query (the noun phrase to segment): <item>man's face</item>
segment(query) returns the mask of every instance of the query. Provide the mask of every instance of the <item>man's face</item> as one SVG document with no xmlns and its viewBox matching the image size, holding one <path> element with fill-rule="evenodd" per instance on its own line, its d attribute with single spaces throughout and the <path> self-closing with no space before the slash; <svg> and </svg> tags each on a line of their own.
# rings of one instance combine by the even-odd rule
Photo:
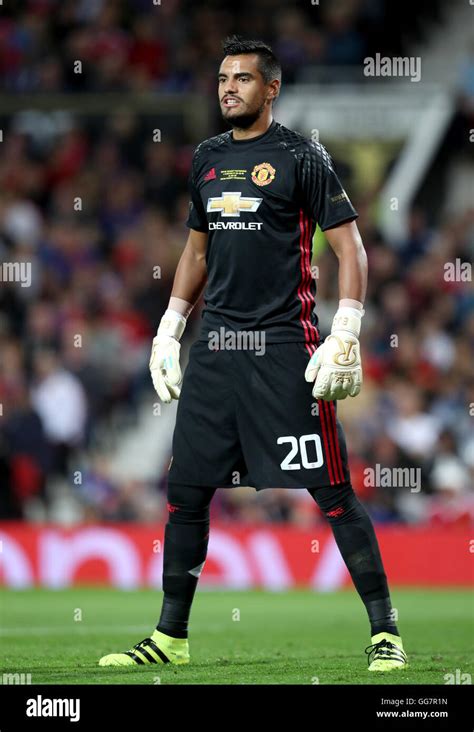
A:
<svg viewBox="0 0 474 732">
<path fill-rule="evenodd" d="M 218 77 L 218 92 L 222 117 L 234 127 L 246 128 L 252 125 L 262 114 L 271 85 L 266 85 L 258 68 L 258 54 L 244 54 L 242 55 L 225 57 L 220 67 Z"/>
</svg>

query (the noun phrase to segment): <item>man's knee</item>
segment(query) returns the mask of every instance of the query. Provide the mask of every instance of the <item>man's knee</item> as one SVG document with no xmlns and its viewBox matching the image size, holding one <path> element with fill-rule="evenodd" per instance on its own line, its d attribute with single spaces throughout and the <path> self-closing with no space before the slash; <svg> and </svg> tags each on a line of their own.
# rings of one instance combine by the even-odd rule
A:
<svg viewBox="0 0 474 732">
<path fill-rule="evenodd" d="M 184 523 L 195 523 L 208 522 L 210 515 L 210 505 L 215 489 L 174 483 L 168 485 L 167 503 L 169 523 L 177 524 Z"/>
<path fill-rule="evenodd" d="M 367 515 L 366 510 L 354 492 L 350 481 L 340 486 L 334 486 L 311 489 L 308 489 L 311 495 L 327 519 L 332 524 L 343 524 Z"/>
</svg>

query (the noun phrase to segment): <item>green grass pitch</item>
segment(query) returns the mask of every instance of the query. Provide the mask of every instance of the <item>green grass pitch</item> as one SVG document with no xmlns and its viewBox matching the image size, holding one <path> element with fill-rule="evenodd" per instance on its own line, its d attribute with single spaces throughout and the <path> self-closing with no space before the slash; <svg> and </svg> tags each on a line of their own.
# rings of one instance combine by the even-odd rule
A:
<svg viewBox="0 0 474 732">
<path fill-rule="evenodd" d="M 98 667 L 98 658 L 107 653 L 126 650 L 152 632 L 158 616 L 163 593 L 154 590 L 125 591 L 103 588 L 76 588 L 56 591 L 42 589 L 18 591 L 2 590 L 0 594 L 0 632 L 1 648 L 0 673 L 31 674 L 31 683 L 50 684 L 360 684 L 446 684 L 445 674 L 462 679 L 464 673 L 474 675 L 472 648 L 474 621 L 472 594 L 463 589 L 450 590 L 396 589 L 392 591 L 392 601 L 399 614 L 399 625 L 410 662 L 408 669 L 387 674 L 368 674 L 364 648 L 371 643 L 365 609 L 354 589 L 322 594 L 304 590 L 276 593 L 264 591 L 220 591 L 198 590 L 192 610 L 190 640 L 191 662 L 188 666 L 159 665 L 147 668 L 118 669 Z"/>
</svg>

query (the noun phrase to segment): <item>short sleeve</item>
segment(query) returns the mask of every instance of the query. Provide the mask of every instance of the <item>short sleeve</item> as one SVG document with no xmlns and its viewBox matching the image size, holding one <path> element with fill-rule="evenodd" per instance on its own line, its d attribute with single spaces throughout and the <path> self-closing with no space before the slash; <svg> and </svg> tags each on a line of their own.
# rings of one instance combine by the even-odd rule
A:
<svg viewBox="0 0 474 732">
<path fill-rule="evenodd" d="M 190 193 L 189 212 L 186 224 L 188 227 L 201 232 L 208 232 L 208 220 L 196 182 L 195 171 L 195 156 L 192 163 L 191 170 L 188 179 L 188 188 Z"/>
<path fill-rule="evenodd" d="M 308 141 L 306 149 L 300 161 L 300 181 L 303 200 L 306 210 L 310 211 L 323 231 L 356 219 L 358 215 L 344 189 L 336 173 L 332 159 L 322 144 Z"/>
</svg>

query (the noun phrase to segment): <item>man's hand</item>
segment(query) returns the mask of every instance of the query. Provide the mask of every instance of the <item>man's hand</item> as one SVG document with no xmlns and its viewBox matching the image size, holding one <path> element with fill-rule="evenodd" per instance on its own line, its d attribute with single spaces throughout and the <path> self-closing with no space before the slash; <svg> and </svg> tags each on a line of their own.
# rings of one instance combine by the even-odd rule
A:
<svg viewBox="0 0 474 732">
<path fill-rule="evenodd" d="M 170 403 L 172 399 L 179 399 L 182 377 L 180 365 L 180 340 L 186 325 L 186 318 L 176 311 L 168 309 L 165 313 L 160 323 L 157 334 L 153 340 L 152 350 L 149 365 L 151 375 L 155 389 L 161 401 L 165 403 Z"/>
<path fill-rule="evenodd" d="M 331 333 L 313 355 L 310 360 L 306 369 L 305 378 L 307 382 L 315 382 L 312 393 L 315 398 L 330 401 L 358 395 L 362 384 L 362 367 L 361 367 L 359 338 L 363 310 L 349 307 L 340 307 L 334 318 Z"/>
</svg>

